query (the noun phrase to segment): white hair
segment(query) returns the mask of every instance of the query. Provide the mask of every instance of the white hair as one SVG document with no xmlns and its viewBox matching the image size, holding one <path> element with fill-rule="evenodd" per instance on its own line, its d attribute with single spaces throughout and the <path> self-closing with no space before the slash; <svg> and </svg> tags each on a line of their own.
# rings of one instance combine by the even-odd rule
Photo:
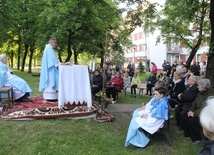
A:
<svg viewBox="0 0 214 155">
<path fill-rule="evenodd" d="M 193 83 L 197 83 L 197 77 L 194 75 L 190 75 L 189 79 L 190 78 L 195 82 Z"/>
<path fill-rule="evenodd" d="M 6 56 L 5 54 L 1 54 L 0 57 L 0 61 L 1 63 L 3 59 L 7 57 Z"/>
<path fill-rule="evenodd" d="M 200 79 L 197 83 L 198 85 L 206 89 L 212 88 L 211 87 L 210 80 L 208 79 Z"/>
<path fill-rule="evenodd" d="M 200 115 L 200 122 L 203 128 L 212 133 L 214 133 L 214 96 L 210 96 L 206 101 L 206 106 L 201 110 Z"/>
<path fill-rule="evenodd" d="M 56 41 L 56 38 L 50 38 L 49 40 L 49 44 L 51 41 Z"/>
</svg>

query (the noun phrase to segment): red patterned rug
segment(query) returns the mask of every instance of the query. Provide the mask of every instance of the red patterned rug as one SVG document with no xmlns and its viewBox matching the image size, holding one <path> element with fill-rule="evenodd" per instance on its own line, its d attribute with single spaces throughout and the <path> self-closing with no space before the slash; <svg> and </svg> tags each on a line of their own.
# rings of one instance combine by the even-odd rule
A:
<svg viewBox="0 0 214 155">
<path fill-rule="evenodd" d="M 94 103 L 92 107 L 88 108 L 86 104 L 85 103 L 81 104 L 72 104 L 68 103 L 63 107 L 59 109 L 58 107 L 58 103 L 56 102 L 48 102 L 44 100 L 42 96 L 37 96 L 39 97 L 30 98 L 34 101 L 32 102 L 16 102 L 9 108 L 4 108 L 4 109 L 1 113 L 1 119 L 10 120 L 26 120 L 47 119 L 58 119 L 56 118 L 65 119 L 94 119 L 101 122 L 108 121 L 112 121 L 114 120 L 114 116 L 113 116 L 104 110 L 98 105 Z"/>
</svg>

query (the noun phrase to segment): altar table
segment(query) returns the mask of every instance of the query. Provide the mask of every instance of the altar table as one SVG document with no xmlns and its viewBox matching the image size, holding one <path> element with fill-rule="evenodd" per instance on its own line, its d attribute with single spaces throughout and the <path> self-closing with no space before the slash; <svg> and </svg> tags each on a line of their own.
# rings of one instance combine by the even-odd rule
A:
<svg viewBox="0 0 214 155">
<path fill-rule="evenodd" d="M 88 107 L 90 107 L 92 106 L 92 102 L 91 91 L 89 75 L 88 68 L 87 66 L 75 65 L 69 66 L 71 65 L 59 65 L 59 83 L 58 102 L 58 106 L 59 108 L 63 106 L 66 103 L 70 102 L 72 104 L 74 101 L 75 103 L 76 104 L 86 102 Z"/>
</svg>

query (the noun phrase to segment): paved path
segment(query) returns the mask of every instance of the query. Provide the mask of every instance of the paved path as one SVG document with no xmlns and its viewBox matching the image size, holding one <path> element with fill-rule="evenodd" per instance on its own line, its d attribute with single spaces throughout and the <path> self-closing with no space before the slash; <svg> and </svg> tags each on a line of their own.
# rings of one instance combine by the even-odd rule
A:
<svg viewBox="0 0 214 155">
<path fill-rule="evenodd" d="M 138 108 L 142 106 L 142 104 L 120 104 L 116 103 L 114 104 L 110 104 L 108 105 L 108 109 L 106 111 L 111 113 L 122 112 L 132 112 Z M 146 83 L 142 83 L 142 85 L 140 86 L 146 87 Z M 129 92 L 132 90 L 129 88 L 128 87 L 127 92 Z M 136 93 L 137 94 L 139 94 L 139 89 L 135 89 L 137 90 Z M 143 93 L 145 94 L 145 89 Z"/>
<path fill-rule="evenodd" d="M 122 112 L 132 112 L 138 108 L 141 107 L 141 104 L 119 104 L 115 103 L 117 104 L 110 104 L 108 105 L 108 109 L 106 111 L 111 113 Z"/>
</svg>

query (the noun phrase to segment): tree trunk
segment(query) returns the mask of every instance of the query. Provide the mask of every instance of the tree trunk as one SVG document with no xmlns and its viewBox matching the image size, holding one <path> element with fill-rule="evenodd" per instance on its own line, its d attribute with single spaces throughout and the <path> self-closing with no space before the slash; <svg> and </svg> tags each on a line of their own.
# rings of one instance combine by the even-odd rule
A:
<svg viewBox="0 0 214 155">
<path fill-rule="evenodd" d="M 68 55 L 65 61 L 66 62 L 70 61 L 71 55 L 72 57 L 71 44 L 71 39 L 72 35 L 71 30 L 69 30 L 68 41 L 68 52 L 67 50 Z"/>
<path fill-rule="evenodd" d="M 200 46 L 200 43 L 197 43 L 196 45 L 192 50 L 186 62 L 186 66 L 188 70 L 190 67 L 190 65 L 192 61 Z M 201 38 L 200 41 L 197 42 L 201 42 Z"/>
<path fill-rule="evenodd" d="M 28 51 L 29 45 L 25 43 L 25 49 L 24 56 L 22 62 L 21 72 L 22 71 L 24 71 L 25 63 Z"/>
<path fill-rule="evenodd" d="M 61 48 L 57 48 L 58 56 L 59 61 L 62 62 L 61 54 L 63 50 Z"/>
<path fill-rule="evenodd" d="M 18 60 L 17 65 L 17 69 L 20 70 L 20 61 L 21 57 L 20 59 L 21 53 L 21 37 L 19 35 L 18 44 L 18 59 L 17 57 Z"/>
<path fill-rule="evenodd" d="M 204 20 L 206 16 L 206 12 L 207 12 L 205 8 L 205 3 L 203 0 L 201 11 L 200 23 L 199 28 L 199 33 L 198 35 L 199 37 L 195 46 L 193 47 L 189 57 L 188 58 L 186 62 L 187 68 L 189 69 L 191 63 L 195 55 L 200 47 L 202 41 L 203 31 L 204 24 Z"/>
<path fill-rule="evenodd" d="M 73 55 L 74 53 L 74 64 L 78 64 L 78 59 L 77 61 L 78 56 L 78 52 L 77 52 L 76 48 L 73 48 L 74 52 Z"/>
<path fill-rule="evenodd" d="M 12 49 L 11 53 L 11 57 L 10 55 L 11 59 L 11 66 L 9 67 L 13 68 L 14 62 L 13 63 L 14 57 L 14 51 Z"/>
<path fill-rule="evenodd" d="M 211 0 L 210 5 L 210 14 L 211 30 L 211 34 L 210 47 L 208 57 L 208 59 L 206 73 L 206 78 L 210 79 L 212 87 L 214 87 L 214 0 Z"/>
<path fill-rule="evenodd" d="M 35 46 L 34 41 L 32 41 L 30 45 L 30 53 L 29 62 L 28 73 L 32 73 L 32 64 L 34 49 L 34 44 Z"/>
<path fill-rule="evenodd" d="M 101 61 L 100 62 L 100 68 L 103 68 L 103 65 L 105 62 L 104 63 L 105 59 L 105 51 L 103 46 L 104 45 L 100 43 L 100 47 L 101 51 L 100 54 L 101 52 L 100 57 Z"/>
</svg>

